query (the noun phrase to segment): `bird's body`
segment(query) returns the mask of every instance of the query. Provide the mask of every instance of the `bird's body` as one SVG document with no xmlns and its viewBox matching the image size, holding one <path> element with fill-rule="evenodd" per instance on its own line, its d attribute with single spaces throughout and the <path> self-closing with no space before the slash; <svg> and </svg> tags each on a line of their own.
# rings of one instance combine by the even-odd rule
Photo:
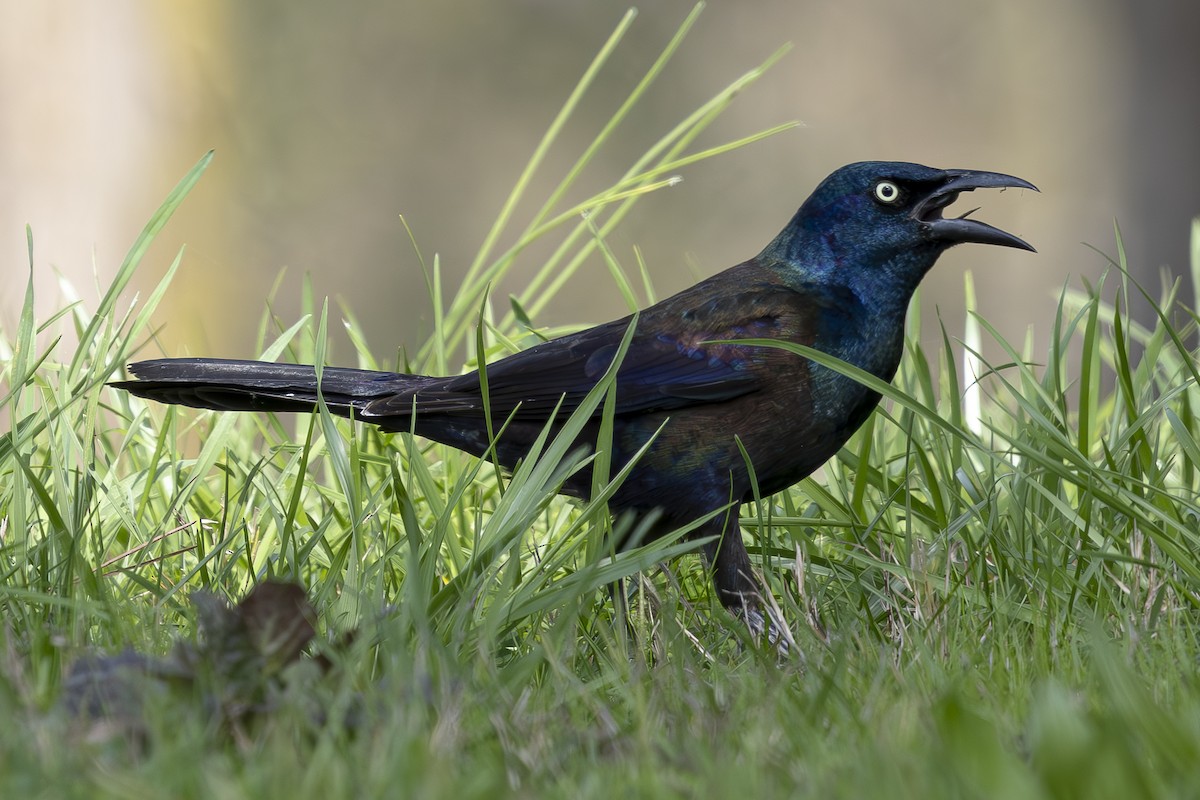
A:
<svg viewBox="0 0 1200 800">
<path fill-rule="evenodd" d="M 695 535 L 714 537 L 706 547 L 721 602 L 759 627 L 759 590 L 732 514 L 712 513 L 752 498 L 751 470 L 762 495 L 778 492 L 805 477 L 836 453 L 876 406 L 879 396 L 852 379 L 781 348 L 736 341 L 771 339 L 819 349 L 887 381 L 893 377 L 902 357 L 905 310 L 921 278 L 948 246 L 971 241 L 1032 249 L 1018 238 L 970 219 L 943 219 L 940 211 L 964 190 L 1006 186 L 1034 188 L 1020 179 L 992 173 L 936 170 L 911 164 L 866 161 L 843 168 L 825 180 L 776 239 L 757 256 L 641 311 L 618 371 L 611 460 L 616 469 L 658 434 L 610 502 L 611 510 L 658 514 L 655 531 L 664 532 L 712 515 Z M 495 444 L 495 460 L 511 469 L 520 460 L 558 407 L 561 423 L 605 373 L 634 318 L 625 318 L 540 344 L 485 366 L 492 424 L 505 430 Z M 324 368 L 320 390 L 331 411 L 400 432 L 408 431 L 483 456 L 490 446 L 479 373 L 439 377 Z M 204 359 L 166 359 L 130 365 L 138 380 L 116 384 L 141 396 L 198 407 L 232 410 L 312 411 L 318 398 L 315 370 L 310 366 Z M 591 490 L 591 474 L 585 469 L 568 478 L 562 492 L 584 498 Z M 598 413 L 579 438 L 582 445 L 595 446 L 600 420 Z"/>
</svg>

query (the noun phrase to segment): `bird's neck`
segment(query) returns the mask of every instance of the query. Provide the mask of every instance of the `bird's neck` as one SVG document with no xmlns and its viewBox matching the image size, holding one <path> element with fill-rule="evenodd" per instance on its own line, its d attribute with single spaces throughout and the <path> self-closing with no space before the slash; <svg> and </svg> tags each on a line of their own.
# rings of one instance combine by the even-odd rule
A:
<svg viewBox="0 0 1200 800">
<path fill-rule="evenodd" d="M 867 256 L 822 237 L 806 236 L 786 236 L 782 233 L 758 258 L 775 264 L 776 271 L 783 276 L 784 281 L 795 286 L 809 286 L 816 285 L 847 290 L 856 297 L 864 310 L 880 321 L 888 324 L 902 321 L 917 287 L 940 253 L 916 249 Z"/>
<path fill-rule="evenodd" d="M 857 296 L 864 307 L 877 317 L 902 321 L 920 281 L 933 265 L 937 257 L 923 258 L 919 254 L 899 253 L 889 259 L 863 267 L 859 266 L 842 272 L 840 277 L 846 286 Z"/>
</svg>

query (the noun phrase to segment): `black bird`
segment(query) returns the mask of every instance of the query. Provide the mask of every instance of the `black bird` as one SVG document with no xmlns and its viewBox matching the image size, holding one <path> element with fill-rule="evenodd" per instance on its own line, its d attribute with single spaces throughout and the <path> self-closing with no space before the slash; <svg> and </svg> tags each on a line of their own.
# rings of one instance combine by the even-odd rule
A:
<svg viewBox="0 0 1200 800">
<path fill-rule="evenodd" d="M 651 535 L 664 533 L 711 515 L 692 535 L 703 539 L 719 600 L 760 634 L 764 631 L 763 598 L 730 504 L 752 499 L 748 458 L 763 496 L 795 484 L 836 453 L 876 406 L 880 395 L 837 372 L 779 348 L 726 342 L 741 339 L 775 339 L 816 348 L 888 381 L 901 360 L 906 309 L 921 279 L 947 248 L 969 242 L 1034 250 L 1020 238 L 968 217 L 943 218 L 943 210 L 963 192 L 984 188 L 1037 188 L 1022 179 L 992 172 L 935 169 L 910 163 L 864 162 L 843 167 L 824 180 L 762 253 L 641 311 L 617 375 L 612 460 L 614 472 L 662 428 L 610 502 L 612 512 L 657 513 Z M 518 463 L 558 407 L 561 422 L 608 368 L 633 318 L 627 317 L 537 345 L 485 366 L 491 419 L 496 426 L 509 421 L 495 447 L 495 460 L 508 469 Z M 490 447 L 479 374 L 439 377 L 325 367 L 320 390 L 331 412 L 399 432 L 410 431 L 480 456 Z M 216 359 L 160 359 L 129 365 L 137 380 L 112 384 L 145 398 L 208 409 L 311 412 L 316 405 L 317 385 L 313 366 Z M 568 478 L 561 492 L 586 498 L 592 478 L 585 469 Z M 579 438 L 582 445 L 596 444 L 598 413 Z M 772 614 L 769 635 L 773 642 L 783 634 Z"/>
</svg>

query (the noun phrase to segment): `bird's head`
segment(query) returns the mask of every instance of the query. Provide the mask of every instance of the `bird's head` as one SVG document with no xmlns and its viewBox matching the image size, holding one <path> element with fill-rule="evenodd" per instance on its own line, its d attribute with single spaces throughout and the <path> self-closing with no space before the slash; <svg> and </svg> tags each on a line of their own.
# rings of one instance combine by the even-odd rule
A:
<svg viewBox="0 0 1200 800">
<path fill-rule="evenodd" d="M 1016 236 L 969 217 L 974 210 L 947 219 L 942 213 L 961 193 L 984 188 L 1035 188 L 1031 183 L 1009 175 L 971 170 L 941 170 L 905 162 L 858 162 L 835 171 L 821 183 L 763 255 L 786 259 L 812 277 L 861 279 L 873 284 L 896 281 L 911 291 L 937 259 L 948 248 L 961 243 L 979 243 L 1034 250 L 1029 244 Z"/>
</svg>

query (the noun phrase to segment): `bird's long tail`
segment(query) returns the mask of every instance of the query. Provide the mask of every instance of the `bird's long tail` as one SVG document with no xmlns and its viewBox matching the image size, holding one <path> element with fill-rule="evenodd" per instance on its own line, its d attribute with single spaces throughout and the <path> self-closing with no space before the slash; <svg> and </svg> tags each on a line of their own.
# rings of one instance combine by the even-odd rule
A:
<svg viewBox="0 0 1200 800">
<path fill-rule="evenodd" d="M 314 366 L 241 360 L 196 358 L 151 360 L 130 364 L 128 369 L 139 380 L 114 382 L 110 384 L 139 396 L 161 402 L 214 410 L 311 412 L 317 405 L 318 383 Z M 322 371 L 320 391 L 332 413 L 348 416 L 379 397 L 413 393 L 436 379 L 423 376 L 355 369 L 326 367 Z"/>
</svg>

